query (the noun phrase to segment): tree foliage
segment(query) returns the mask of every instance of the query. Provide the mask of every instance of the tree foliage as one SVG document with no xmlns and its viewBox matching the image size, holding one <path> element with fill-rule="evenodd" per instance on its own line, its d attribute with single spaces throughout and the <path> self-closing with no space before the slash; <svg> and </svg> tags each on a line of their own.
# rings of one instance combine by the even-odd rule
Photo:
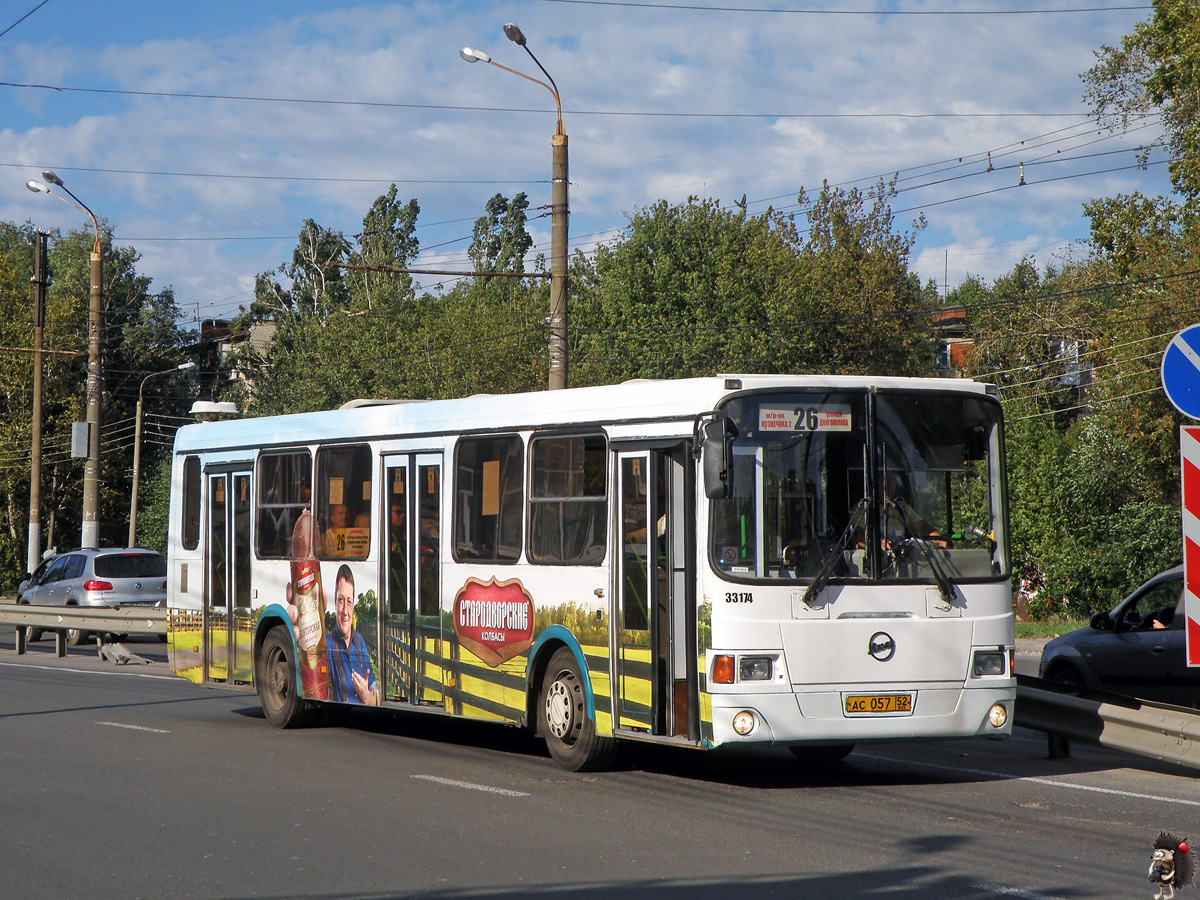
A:
<svg viewBox="0 0 1200 900">
<path fill-rule="evenodd" d="M 135 407 L 144 376 L 173 368 L 184 360 L 189 337 L 180 324 L 179 312 L 171 289 L 152 292 L 150 279 L 137 271 L 138 253 L 132 248 L 113 245 L 109 230 L 102 228 L 104 329 L 102 337 L 103 384 L 99 515 L 101 544 L 121 546 L 127 542 Z M 79 545 L 84 460 L 69 457 L 70 423 L 86 420 L 87 322 L 90 288 L 90 255 L 96 237 L 89 228 L 67 233 L 51 232 L 43 345 L 46 350 L 64 351 L 43 356 L 41 522 L 43 546 L 65 548 Z M 0 535 L 0 585 L 11 588 L 26 569 L 32 423 L 34 356 L 10 348 L 0 354 L 0 448 L 0 500 L 7 513 Z M 32 348 L 34 230 L 30 227 L 0 223 L 0 347 Z M 163 428 L 177 422 L 191 400 L 185 376 L 151 381 L 145 393 L 148 425 L 143 430 L 142 463 L 149 469 L 164 457 Z"/>
<path fill-rule="evenodd" d="M 1167 170 L 1189 216 L 1195 218 L 1200 202 L 1200 7 L 1188 0 L 1154 0 L 1151 18 L 1138 24 L 1116 47 L 1105 45 L 1096 52 L 1097 63 L 1082 76 L 1086 85 L 1085 98 L 1100 121 L 1123 131 L 1156 111 L 1161 113 L 1164 129 L 1163 142 L 1171 157 Z"/>
<path fill-rule="evenodd" d="M 572 311 L 574 380 L 601 384 L 633 377 L 674 377 L 736 371 L 771 372 L 867 372 L 905 374 L 928 371 L 934 352 L 928 328 L 931 298 L 907 269 L 914 233 L 895 233 L 888 204 L 892 189 L 883 184 L 867 195 L 825 186 L 807 207 L 808 235 L 802 234 L 793 218 L 771 210 L 754 216 L 694 197 L 674 207 L 663 200 L 635 213 L 625 234 L 597 249 L 593 263 L 577 258 L 573 270 L 576 287 Z"/>
</svg>

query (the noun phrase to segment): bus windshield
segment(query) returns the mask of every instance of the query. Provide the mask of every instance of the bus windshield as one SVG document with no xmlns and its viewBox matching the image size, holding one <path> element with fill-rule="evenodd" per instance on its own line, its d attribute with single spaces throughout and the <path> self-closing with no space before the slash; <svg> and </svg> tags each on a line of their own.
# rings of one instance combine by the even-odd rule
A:
<svg viewBox="0 0 1200 900">
<path fill-rule="evenodd" d="M 731 580 L 782 580 L 808 584 L 815 579 L 928 582 L 943 585 L 949 580 L 1005 578 L 1010 573 L 1003 487 L 1002 431 L 999 404 L 986 396 L 946 392 L 792 391 L 735 397 L 723 409 L 735 425 L 730 495 L 712 502 L 710 554 L 715 570 Z"/>
</svg>

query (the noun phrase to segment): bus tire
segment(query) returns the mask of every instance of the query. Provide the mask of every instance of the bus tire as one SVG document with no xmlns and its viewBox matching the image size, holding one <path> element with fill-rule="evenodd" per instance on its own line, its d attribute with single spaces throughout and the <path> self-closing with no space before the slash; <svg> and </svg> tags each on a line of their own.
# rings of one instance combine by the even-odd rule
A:
<svg viewBox="0 0 1200 900">
<path fill-rule="evenodd" d="M 265 717 L 273 726 L 284 729 L 302 727 L 308 723 L 311 717 L 311 708 L 300 695 L 297 689 L 298 678 L 293 644 L 283 625 L 276 625 L 268 633 L 259 652 L 256 663 L 255 683 Z"/>
<path fill-rule="evenodd" d="M 587 715 L 585 687 L 575 655 L 568 647 L 562 647 L 553 654 L 547 667 L 539 700 L 540 727 L 551 756 L 561 767 L 570 771 L 587 771 L 605 768 L 611 761 L 615 751 L 615 739 L 597 734 L 595 720 Z"/>
</svg>

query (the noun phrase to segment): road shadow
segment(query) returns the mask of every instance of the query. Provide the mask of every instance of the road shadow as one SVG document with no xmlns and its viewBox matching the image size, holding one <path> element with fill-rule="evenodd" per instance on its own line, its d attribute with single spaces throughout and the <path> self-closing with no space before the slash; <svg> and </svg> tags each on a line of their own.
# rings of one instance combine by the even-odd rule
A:
<svg viewBox="0 0 1200 900">
<path fill-rule="evenodd" d="M 872 900 L 885 897 L 889 900 L 963 900 L 1002 895 L 1069 900 L 1092 895 L 1090 891 L 1070 884 L 1047 882 L 1019 890 L 964 876 L 949 874 L 936 866 L 911 866 L 882 870 L 861 869 L 851 860 L 831 860 L 845 864 L 844 870 L 812 875 L 741 877 L 726 879 L 642 879 L 580 884 L 523 885 L 516 887 L 453 888 L 429 890 L 399 890 L 389 892 L 309 894 L 310 900 L 511 900 L 729 900 L 779 898 L 790 900 Z M 537 876 L 537 864 L 531 859 L 531 879 Z M 249 900 L 233 894 L 226 900 Z M 286 900 L 282 895 L 264 900 Z"/>
<path fill-rule="evenodd" d="M 710 750 L 622 740 L 609 772 L 641 772 L 747 789 L 772 790 L 825 787 L 936 785 L 1000 781 L 1023 777 L 1048 777 L 1132 768 L 1190 778 L 1196 773 L 1185 768 L 1100 747 L 1076 745 L 1076 756 L 1057 760 L 1037 751 L 1036 743 L 971 740 L 919 741 L 860 746 L 843 760 L 835 762 L 803 761 L 783 746 L 725 746 Z M 404 710 L 330 706 L 325 708 L 311 728 L 345 728 L 376 735 L 487 751 L 551 762 L 544 742 L 524 729 L 500 723 L 471 720 Z M 236 715 L 263 720 L 262 708 L 256 704 L 233 708 Z M 936 748 L 946 763 L 931 763 L 929 748 Z"/>
</svg>

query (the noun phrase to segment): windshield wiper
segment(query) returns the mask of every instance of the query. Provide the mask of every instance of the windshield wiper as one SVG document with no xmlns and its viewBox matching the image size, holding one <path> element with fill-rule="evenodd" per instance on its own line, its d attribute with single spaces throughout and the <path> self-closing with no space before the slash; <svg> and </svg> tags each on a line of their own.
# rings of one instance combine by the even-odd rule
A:
<svg viewBox="0 0 1200 900">
<path fill-rule="evenodd" d="M 906 539 L 905 543 L 917 543 L 929 564 L 940 593 L 949 607 L 954 604 L 954 591 L 953 584 L 944 567 L 943 561 L 938 560 L 931 543 L 940 536 L 920 534 L 922 530 L 908 505 L 889 498 L 886 502 L 888 506 L 896 510 L 904 522 L 906 531 L 912 532 L 912 537 Z"/>
<path fill-rule="evenodd" d="M 815 577 L 804 593 L 803 602 L 807 605 L 811 605 L 811 599 L 818 595 L 824 588 L 831 577 L 836 564 L 842 559 L 849 538 L 855 528 L 861 524 L 865 511 L 865 505 L 860 503 L 850 518 L 845 529 L 835 544 L 823 559 Z"/>
</svg>

